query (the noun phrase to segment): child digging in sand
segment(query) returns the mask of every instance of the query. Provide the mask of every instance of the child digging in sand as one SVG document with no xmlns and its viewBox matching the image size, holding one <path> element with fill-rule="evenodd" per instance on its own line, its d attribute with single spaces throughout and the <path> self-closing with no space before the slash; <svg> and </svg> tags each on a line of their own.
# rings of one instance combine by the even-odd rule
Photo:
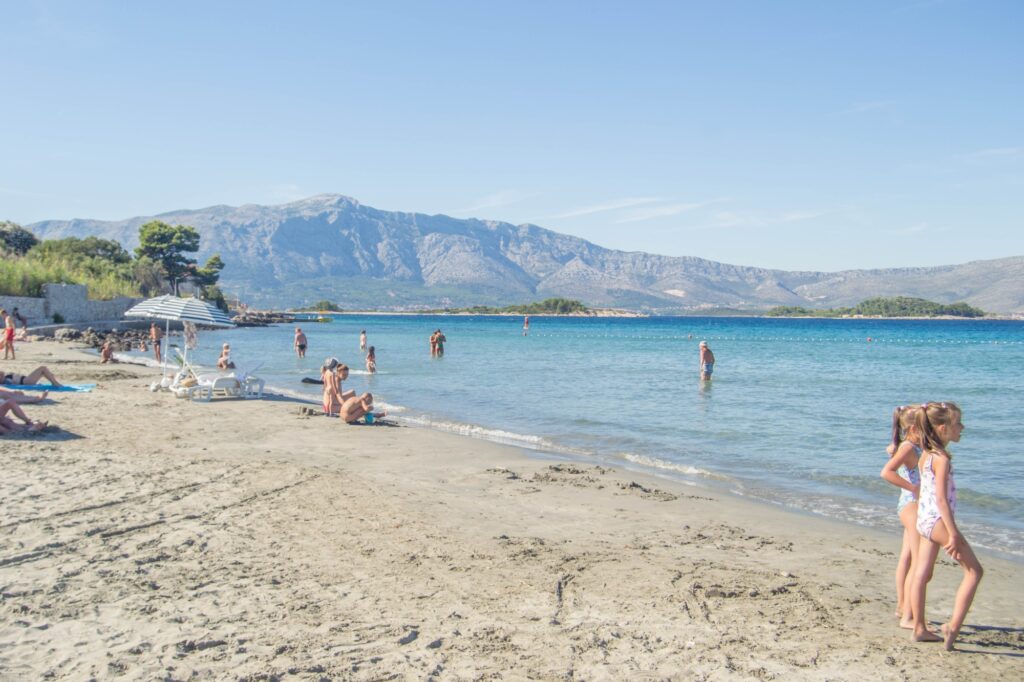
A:
<svg viewBox="0 0 1024 682">
<path fill-rule="evenodd" d="M 913 628 L 913 614 L 911 608 L 910 589 L 919 548 L 920 538 L 916 526 L 920 480 L 917 467 L 921 452 L 918 435 L 914 423 L 919 406 L 900 406 L 895 409 L 892 416 L 892 442 L 886 447 L 890 457 L 881 471 L 881 477 L 901 489 L 896 511 L 904 528 L 901 550 L 895 573 L 897 604 L 896 614 L 900 619 L 900 626 L 907 629 Z"/>
<path fill-rule="evenodd" d="M 959 442 L 963 428 L 960 408 L 953 402 L 929 402 L 918 411 L 916 422 L 923 452 L 919 465 L 921 481 L 918 508 L 917 529 L 921 538 L 911 595 L 914 624 L 913 639 L 920 642 L 945 640 L 945 650 L 952 651 L 983 574 L 983 569 L 972 549 L 957 527 L 954 516 L 956 509 L 956 492 L 951 463 L 951 456 L 947 449 L 949 442 Z M 925 616 L 926 588 L 933 575 L 934 563 L 941 548 L 962 566 L 964 574 L 956 594 L 953 612 L 948 622 L 941 627 L 941 637 L 927 628 Z"/>
</svg>

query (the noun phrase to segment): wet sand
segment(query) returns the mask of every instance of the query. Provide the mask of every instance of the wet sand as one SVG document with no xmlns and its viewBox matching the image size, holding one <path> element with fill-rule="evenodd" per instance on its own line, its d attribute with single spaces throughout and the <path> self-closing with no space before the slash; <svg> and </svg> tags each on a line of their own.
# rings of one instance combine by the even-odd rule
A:
<svg viewBox="0 0 1024 682">
<path fill-rule="evenodd" d="M 946 654 L 939 645 L 913 644 L 893 619 L 893 573 L 900 537 L 798 513 L 671 481 L 585 463 L 535 458 L 518 449 L 419 428 L 343 425 L 335 419 L 298 416 L 300 402 L 283 398 L 192 403 L 148 390 L 153 370 L 124 364 L 108 365 L 54 341 L 20 344 L 18 361 L 1 367 L 19 372 L 47 363 L 63 381 L 99 383 L 93 393 L 61 394 L 26 411 L 58 426 L 40 435 L 0 439 L 4 468 L 0 484 L 0 678 L 5 679 L 406 679 L 737 679 L 1018 679 L 1024 664 L 1024 597 L 1021 565 L 983 555 L 986 574 L 955 654 Z M 948 616 L 961 570 L 946 559 L 937 566 L 929 597 L 929 618 L 936 625 Z"/>
</svg>

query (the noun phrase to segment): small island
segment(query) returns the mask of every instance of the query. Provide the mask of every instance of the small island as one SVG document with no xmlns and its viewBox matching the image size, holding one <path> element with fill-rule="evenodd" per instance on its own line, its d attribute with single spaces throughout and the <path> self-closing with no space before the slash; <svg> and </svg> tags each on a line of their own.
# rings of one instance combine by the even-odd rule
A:
<svg viewBox="0 0 1024 682">
<path fill-rule="evenodd" d="M 960 318 L 976 318 L 985 317 L 988 313 L 963 302 L 944 304 L 918 298 L 897 296 L 899 297 L 878 297 L 867 299 L 852 308 L 845 307 L 824 309 L 810 309 L 798 306 L 779 306 L 771 309 L 764 314 L 769 317 L 831 317 L 835 318 L 848 317 L 911 318 L 955 317 Z"/>
</svg>

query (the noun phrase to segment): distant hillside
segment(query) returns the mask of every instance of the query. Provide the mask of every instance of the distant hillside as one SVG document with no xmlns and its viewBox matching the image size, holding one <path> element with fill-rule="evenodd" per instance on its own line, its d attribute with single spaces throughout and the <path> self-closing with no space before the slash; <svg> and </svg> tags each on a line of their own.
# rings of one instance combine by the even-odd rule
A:
<svg viewBox="0 0 1024 682">
<path fill-rule="evenodd" d="M 694 257 L 674 257 L 611 250 L 536 226 L 376 210 L 341 195 L 322 195 L 278 206 L 217 206 L 114 221 L 78 220 L 42 222 L 27 226 L 41 238 L 94 235 L 117 240 L 131 250 L 137 245 L 138 226 L 154 218 L 193 226 L 202 234 L 200 260 L 219 251 L 227 264 L 220 281 L 223 288 L 254 304 L 281 306 L 330 299 L 344 308 L 400 308 L 514 304 L 550 297 L 577 299 L 589 306 L 629 308 L 667 314 L 725 307 L 759 311 L 779 305 L 814 307 L 851 306 L 874 296 L 912 296 L 946 303 L 965 301 L 990 312 L 1024 312 L 1024 256 L 938 267 L 825 272 L 794 272 L 730 265 Z"/>
</svg>

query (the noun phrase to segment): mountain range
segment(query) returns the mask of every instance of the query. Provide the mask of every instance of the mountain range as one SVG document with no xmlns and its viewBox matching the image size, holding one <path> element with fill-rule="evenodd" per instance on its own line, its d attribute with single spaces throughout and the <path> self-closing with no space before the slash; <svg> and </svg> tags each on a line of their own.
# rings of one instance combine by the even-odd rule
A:
<svg viewBox="0 0 1024 682">
<path fill-rule="evenodd" d="M 963 301 L 994 313 L 1024 312 L 1024 255 L 938 267 L 856 270 L 836 272 L 788 271 L 725 264 L 696 257 L 674 257 L 606 249 L 587 241 L 532 225 L 378 210 L 341 195 L 327 194 L 276 206 L 220 206 L 112 221 L 80 219 L 43 221 L 27 226 L 41 238 L 96 236 L 117 241 L 130 250 L 138 245 L 138 227 L 151 220 L 194 226 L 201 235 L 200 264 L 212 253 L 220 253 L 226 265 L 221 278 L 222 289 L 253 305 L 296 306 L 329 299 L 344 308 L 407 309 L 524 303 L 548 297 L 575 298 L 591 306 L 623 308 L 665 314 L 732 309 L 756 311 L 779 305 L 814 307 L 852 306 L 872 296 L 914 296 L 945 303 Z"/>
</svg>

